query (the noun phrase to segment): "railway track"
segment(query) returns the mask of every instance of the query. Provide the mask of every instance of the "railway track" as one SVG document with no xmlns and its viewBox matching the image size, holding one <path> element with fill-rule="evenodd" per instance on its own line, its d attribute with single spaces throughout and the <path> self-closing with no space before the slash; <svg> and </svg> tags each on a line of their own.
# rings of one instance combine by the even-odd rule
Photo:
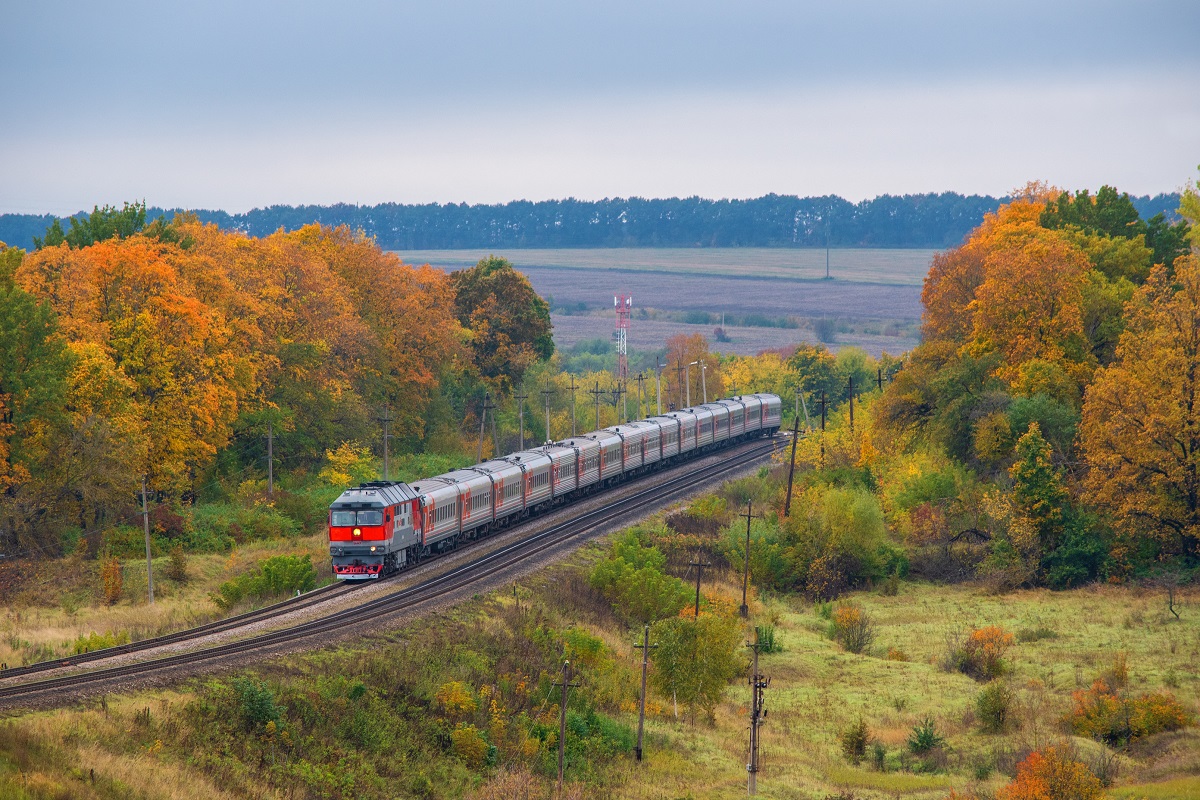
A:
<svg viewBox="0 0 1200 800">
<path fill-rule="evenodd" d="M 347 629 L 367 622 L 378 623 L 383 617 L 421 605 L 507 570 L 522 561 L 589 532 L 758 461 L 776 450 L 776 438 L 752 443 L 717 462 L 640 491 L 492 551 L 447 572 L 383 597 L 298 625 L 207 648 L 119 666 L 0 687 L 0 708 L 44 697 L 48 693 L 76 693 L 126 679 L 219 660 L 256 651 L 272 651 L 312 637 L 343 633 Z M 159 638 L 183 641 L 213 632 L 194 629 Z M 234 623 L 235 617 L 222 622 Z M 137 644 L 148 645 L 150 639 Z"/>
</svg>

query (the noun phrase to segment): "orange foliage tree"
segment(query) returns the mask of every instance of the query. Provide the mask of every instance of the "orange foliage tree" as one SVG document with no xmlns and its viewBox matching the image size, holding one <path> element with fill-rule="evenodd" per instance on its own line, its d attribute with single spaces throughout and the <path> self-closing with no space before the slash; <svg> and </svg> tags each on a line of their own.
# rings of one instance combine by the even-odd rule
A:
<svg viewBox="0 0 1200 800">
<path fill-rule="evenodd" d="M 1098 778 L 1089 771 L 1086 765 L 1074 758 L 1070 749 L 1065 746 L 1050 746 L 1032 753 L 1018 765 L 1016 779 L 998 791 L 996 800 L 1098 800 L 1102 795 L 1102 786 Z"/>
<path fill-rule="evenodd" d="M 709 352 L 708 340 L 701 334 L 677 334 L 667 339 L 665 364 L 662 375 L 663 406 L 673 404 L 678 408 L 686 405 L 689 394 L 693 405 L 703 402 L 703 387 L 707 386 L 707 396 L 710 401 L 724 396 L 724 384 L 719 359 Z M 700 365 L 693 362 L 702 362 L 706 367 L 702 377 Z"/>
</svg>

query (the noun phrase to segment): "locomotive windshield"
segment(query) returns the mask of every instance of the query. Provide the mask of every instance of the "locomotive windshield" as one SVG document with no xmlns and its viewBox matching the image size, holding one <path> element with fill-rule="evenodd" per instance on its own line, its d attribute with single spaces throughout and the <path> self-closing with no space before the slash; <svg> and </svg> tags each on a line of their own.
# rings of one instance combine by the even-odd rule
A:
<svg viewBox="0 0 1200 800">
<path fill-rule="evenodd" d="M 337 527 L 348 527 L 356 525 L 379 525 L 383 523 L 383 512 L 379 510 L 363 510 L 358 512 L 342 510 L 331 512 L 331 525 Z"/>
</svg>

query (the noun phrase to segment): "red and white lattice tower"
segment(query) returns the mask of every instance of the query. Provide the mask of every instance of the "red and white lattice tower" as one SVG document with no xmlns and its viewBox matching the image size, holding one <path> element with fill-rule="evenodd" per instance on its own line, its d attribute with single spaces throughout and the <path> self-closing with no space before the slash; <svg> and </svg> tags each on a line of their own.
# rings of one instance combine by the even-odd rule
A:
<svg viewBox="0 0 1200 800">
<path fill-rule="evenodd" d="M 627 360 L 628 346 L 628 332 L 630 328 L 632 309 L 632 295 L 622 293 L 618 296 L 614 296 L 614 305 L 616 312 L 616 328 L 614 332 L 618 359 L 617 376 L 620 385 L 625 385 L 628 380 L 628 364 Z"/>
</svg>

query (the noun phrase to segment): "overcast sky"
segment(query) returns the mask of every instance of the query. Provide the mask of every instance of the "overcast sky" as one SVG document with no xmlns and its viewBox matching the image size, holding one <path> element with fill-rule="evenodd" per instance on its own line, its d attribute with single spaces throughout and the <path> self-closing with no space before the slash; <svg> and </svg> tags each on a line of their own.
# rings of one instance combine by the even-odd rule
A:
<svg viewBox="0 0 1200 800">
<path fill-rule="evenodd" d="M 66 212 L 140 198 L 152 205 L 241 210 L 278 203 L 503 202 L 514 199 L 838 194 L 853 200 L 889 193 L 948 191 L 1001 195 L 1034 179 L 1073 189 L 1110 184 L 1136 195 L 1175 191 L 1195 176 L 1200 157 L 1200 3 L 1195 0 L 859 2 L 552 1 L 306 2 L 70 2 L 5 2 L 0 60 L 0 212 Z"/>
</svg>

